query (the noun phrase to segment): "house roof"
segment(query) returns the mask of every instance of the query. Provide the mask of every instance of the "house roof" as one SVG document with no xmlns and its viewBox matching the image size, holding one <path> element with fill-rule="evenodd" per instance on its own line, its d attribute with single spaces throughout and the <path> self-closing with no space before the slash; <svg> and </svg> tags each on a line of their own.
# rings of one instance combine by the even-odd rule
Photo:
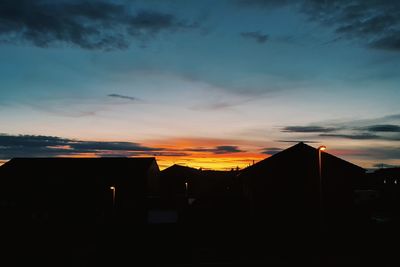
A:
<svg viewBox="0 0 400 267">
<path fill-rule="evenodd" d="M 307 159 L 317 161 L 318 149 L 315 148 L 301 142 L 297 144 L 267 158 L 243 170 L 243 173 L 247 173 L 262 170 L 267 169 L 277 164 L 282 164 L 282 162 L 288 162 L 284 164 L 289 168 L 292 164 L 293 166 L 295 161 Z M 347 161 L 326 152 L 322 153 L 324 159 L 335 162 L 336 165 L 343 166 L 354 169 L 361 172 L 365 172 L 365 169 Z"/>
<path fill-rule="evenodd" d="M 77 171 L 84 173 L 100 173 L 106 171 L 108 172 L 113 171 L 117 172 L 124 171 L 146 172 L 153 164 L 157 164 L 154 157 L 149 157 L 147 158 L 13 158 L 0 167 L 0 173 L 8 173 L 10 172 L 14 174 L 33 173 L 48 173 L 52 172 L 57 173 L 57 172 L 68 173 L 77 173 Z"/>
<path fill-rule="evenodd" d="M 195 168 L 184 166 L 176 164 L 173 165 L 167 168 L 160 172 L 167 174 L 172 173 L 189 174 L 199 173 L 201 171 Z"/>
</svg>

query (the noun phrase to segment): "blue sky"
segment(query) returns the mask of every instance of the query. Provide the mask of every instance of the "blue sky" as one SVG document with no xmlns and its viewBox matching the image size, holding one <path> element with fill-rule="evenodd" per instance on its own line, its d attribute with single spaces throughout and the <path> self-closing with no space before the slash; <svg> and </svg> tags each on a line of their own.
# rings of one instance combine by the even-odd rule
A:
<svg viewBox="0 0 400 267">
<path fill-rule="evenodd" d="M 6 160 L 14 156 L 105 155 L 157 155 L 166 163 L 194 164 L 194 152 L 208 152 L 210 158 L 224 154 L 230 159 L 243 158 L 240 166 L 269 155 L 264 152 L 286 148 L 290 141 L 306 140 L 316 145 L 324 143 L 335 154 L 364 167 L 372 167 L 377 164 L 399 165 L 400 124 L 398 103 L 400 99 L 400 4 L 396 1 L 338 1 L 317 1 L 309 0 L 287 1 L 259 0 L 179 1 L 110 1 L 7 1 L 0 2 L 0 133 L 0 159 Z M 66 142 L 49 145 L 36 141 L 35 149 L 27 148 L 25 141 L 40 140 L 44 137 L 52 144 L 53 136 Z M 95 145 L 91 150 L 80 151 L 75 142 L 102 142 L 104 150 Z M 125 143 L 135 144 L 135 149 Z"/>
</svg>

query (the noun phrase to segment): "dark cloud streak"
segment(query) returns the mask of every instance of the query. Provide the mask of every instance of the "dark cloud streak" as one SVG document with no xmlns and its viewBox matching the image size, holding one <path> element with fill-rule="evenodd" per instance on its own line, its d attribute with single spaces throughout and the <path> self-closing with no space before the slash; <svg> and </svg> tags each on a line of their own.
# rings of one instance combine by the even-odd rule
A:
<svg viewBox="0 0 400 267">
<path fill-rule="evenodd" d="M 49 136 L 23 135 L 14 135 L 0 134 L 0 159 L 9 159 L 15 157 L 39 157 L 58 156 L 62 155 L 67 156 L 71 156 L 86 153 L 91 153 L 100 156 L 117 154 L 130 156 L 135 155 L 151 155 L 157 152 L 163 152 L 164 148 L 158 148 L 143 146 L 141 144 L 129 142 L 109 142 L 87 141 L 78 140 Z"/>
<path fill-rule="evenodd" d="M 242 150 L 238 148 L 240 147 L 236 146 L 217 146 L 213 148 L 190 148 L 184 149 L 185 151 L 198 152 L 210 152 L 216 154 L 228 154 L 232 153 L 245 152 Z"/>
<path fill-rule="evenodd" d="M 135 97 L 123 95 L 117 94 L 110 94 L 106 96 L 110 97 L 124 99 L 125 99 L 133 101 L 139 101 L 139 99 Z"/>
<path fill-rule="evenodd" d="M 276 8 L 285 6 L 289 4 L 292 4 L 296 2 L 296 0 L 239 0 L 237 1 L 240 5 L 249 6 L 259 7 L 270 8 Z"/>
<path fill-rule="evenodd" d="M 400 166 L 396 165 L 387 164 L 383 163 L 376 163 L 378 164 L 374 164 L 373 167 L 378 168 L 391 168 L 400 167 Z"/>
<path fill-rule="evenodd" d="M 336 131 L 339 129 L 337 128 L 330 127 L 314 126 L 287 126 L 282 129 L 282 132 L 289 132 L 296 133 L 294 132 L 301 133 L 311 133 L 330 132 Z"/>
<path fill-rule="evenodd" d="M 91 1 L 48 1 L 2 0 L 0 4 L 0 42 L 17 44 L 26 43 L 43 48 L 65 44 L 91 50 L 111 50 L 128 48 L 133 38 L 140 41 L 147 40 L 163 30 L 172 32 L 182 29 L 192 28 L 194 25 L 178 19 L 173 15 L 150 10 L 140 10 L 135 13 L 129 13 L 130 6 L 116 3 L 107 0 Z"/>
<path fill-rule="evenodd" d="M 380 125 L 372 125 L 361 129 L 366 130 L 372 132 L 400 132 L 400 126 L 396 125 L 387 124 L 384 124 Z"/>
<path fill-rule="evenodd" d="M 364 133 L 360 134 L 319 134 L 320 137 L 324 137 L 341 138 L 358 140 L 373 140 L 382 139 L 382 137 L 374 134 Z"/>
<path fill-rule="evenodd" d="M 280 148 L 270 147 L 272 148 L 264 148 L 261 153 L 263 154 L 272 155 L 277 153 L 283 150 Z"/>
<path fill-rule="evenodd" d="M 269 36 L 266 34 L 262 34 L 261 32 L 257 31 L 255 32 L 241 32 L 240 34 L 243 38 L 255 40 L 258 43 L 262 44 L 268 41 L 269 40 Z"/>
</svg>

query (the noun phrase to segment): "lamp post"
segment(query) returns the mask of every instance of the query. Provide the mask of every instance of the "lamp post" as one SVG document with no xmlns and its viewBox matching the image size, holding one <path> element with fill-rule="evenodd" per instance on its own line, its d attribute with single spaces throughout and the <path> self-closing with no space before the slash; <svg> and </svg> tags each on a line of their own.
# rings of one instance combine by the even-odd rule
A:
<svg viewBox="0 0 400 267">
<path fill-rule="evenodd" d="M 114 208 L 115 206 L 115 200 L 116 190 L 115 186 L 110 186 L 110 190 L 112 190 L 112 204 Z"/>
<path fill-rule="evenodd" d="M 320 216 L 320 226 L 322 229 L 323 217 L 323 196 L 322 177 L 322 160 L 321 153 L 326 150 L 326 146 L 322 146 L 324 145 L 318 147 L 318 163 L 319 181 L 319 192 Z"/>
<path fill-rule="evenodd" d="M 185 182 L 185 197 L 188 197 L 188 182 Z"/>
</svg>

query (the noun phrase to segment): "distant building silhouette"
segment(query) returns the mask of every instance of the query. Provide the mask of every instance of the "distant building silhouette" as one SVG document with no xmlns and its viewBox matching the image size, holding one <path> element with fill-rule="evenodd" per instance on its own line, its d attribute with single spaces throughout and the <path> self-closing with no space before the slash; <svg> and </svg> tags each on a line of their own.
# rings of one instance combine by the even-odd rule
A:
<svg viewBox="0 0 400 267">
<path fill-rule="evenodd" d="M 147 197 L 158 193 L 159 187 L 159 169 L 155 158 L 15 158 L 0 167 L 0 198 L 1 208 L 7 216 L 3 217 L 3 221 L 8 219 L 26 222 L 35 221 L 39 222 L 82 223 L 105 223 L 111 220 L 136 223 L 145 223 L 147 214 Z"/>
<path fill-rule="evenodd" d="M 200 223 L 202 221 L 215 222 L 221 219 L 229 220 L 225 213 L 228 211 L 228 204 L 232 209 L 234 205 L 232 201 L 235 197 L 235 208 L 239 205 L 238 200 L 241 196 L 241 186 L 238 182 L 237 175 L 238 172 L 234 170 L 228 171 L 223 171 L 201 170 L 184 166 L 174 165 L 161 172 L 160 180 L 161 190 L 160 190 L 162 199 L 159 199 L 162 207 L 177 211 L 178 217 L 182 220 L 187 220 L 189 217 L 192 222 Z"/>
<path fill-rule="evenodd" d="M 373 172 L 368 174 L 368 178 L 364 187 L 366 187 L 376 194 L 371 194 L 365 203 L 368 206 L 369 210 L 372 211 L 372 217 L 374 212 L 384 213 L 388 216 L 393 218 L 394 217 L 400 218 L 400 170 L 399 166 L 394 168 L 384 168 L 378 169 Z"/>
</svg>

